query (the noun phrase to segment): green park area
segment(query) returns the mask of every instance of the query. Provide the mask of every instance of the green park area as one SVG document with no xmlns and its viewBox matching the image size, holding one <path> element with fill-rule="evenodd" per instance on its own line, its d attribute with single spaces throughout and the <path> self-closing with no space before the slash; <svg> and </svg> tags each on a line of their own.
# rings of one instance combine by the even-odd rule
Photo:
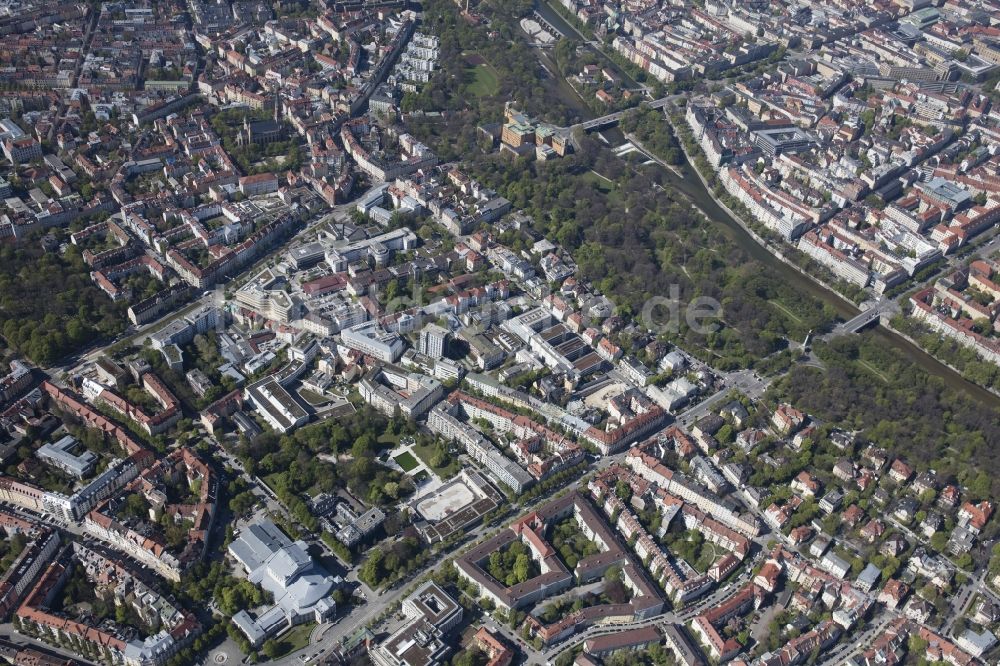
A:
<svg viewBox="0 0 1000 666">
<path fill-rule="evenodd" d="M 412 447 L 415 453 L 436 475 L 443 479 L 449 478 L 458 474 L 462 467 L 460 459 L 456 456 L 449 453 L 448 448 L 443 442 L 421 442 Z"/>
<path fill-rule="evenodd" d="M 270 660 L 277 659 L 302 649 L 309 645 L 312 631 L 315 627 L 315 623 L 308 623 L 295 627 L 281 637 L 274 639 L 270 639 L 263 644 L 262 653 Z"/>
<path fill-rule="evenodd" d="M 500 89 L 499 77 L 495 69 L 481 56 L 477 54 L 471 54 L 466 57 L 467 89 L 467 93 L 478 98 L 491 97 L 498 94 Z"/>
</svg>

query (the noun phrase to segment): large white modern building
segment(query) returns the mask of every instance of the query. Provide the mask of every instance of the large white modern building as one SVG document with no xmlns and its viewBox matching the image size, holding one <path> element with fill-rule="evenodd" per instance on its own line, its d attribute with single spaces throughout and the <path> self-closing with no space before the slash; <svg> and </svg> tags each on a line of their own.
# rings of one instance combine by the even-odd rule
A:
<svg viewBox="0 0 1000 666">
<path fill-rule="evenodd" d="M 402 338 L 398 334 L 386 331 L 375 322 L 366 322 L 346 329 L 341 332 L 341 338 L 344 345 L 387 363 L 395 363 L 401 356 L 405 348 Z"/>
<path fill-rule="evenodd" d="M 286 280 L 283 276 L 275 274 L 271 269 L 265 269 L 237 291 L 235 297 L 237 304 L 252 311 L 269 320 L 280 323 L 287 323 L 299 317 L 302 311 L 301 304 L 296 296 L 291 295 L 285 291 Z"/>
<path fill-rule="evenodd" d="M 350 263 L 369 258 L 378 266 L 388 265 L 394 252 L 411 250 L 418 245 L 419 239 L 410 229 L 400 228 L 374 237 L 342 244 L 333 242 L 325 254 L 325 260 L 333 271 L 337 272 L 346 271 Z"/>
<path fill-rule="evenodd" d="M 202 305 L 184 317 L 176 319 L 149 336 L 150 341 L 154 349 L 161 350 L 172 345 L 183 345 L 194 339 L 195 335 L 214 329 L 220 319 L 220 312 L 212 305 Z"/>
<path fill-rule="evenodd" d="M 276 431 L 280 433 L 286 433 L 308 422 L 309 414 L 306 410 L 279 382 L 275 377 L 271 376 L 248 387 L 245 392 L 246 398 L 251 401 L 264 420 Z"/>
<path fill-rule="evenodd" d="M 96 467 L 98 460 L 97 455 L 87 449 L 77 454 L 78 441 L 70 435 L 66 435 L 54 443 L 46 443 L 36 451 L 36 457 L 43 462 L 56 468 L 78 479 L 82 479 L 89 475 Z"/>
<path fill-rule="evenodd" d="M 399 414 L 406 418 L 418 418 L 428 411 L 443 395 L 443 385 L 437 380 L 419 373 L 407 372 L 395 367 L 383 366 L 369 371 L 359 383 L 359 391 L 363 399 L 385 415 L 394 416 L 398 410 Z"/>
<path fill-rule="evenodd" d="M 429 324 L 420 331 L 418 347 L 419 352 L 434 359 L 440 359 L 444 354 L 449 331 L 436 324 Z"/>
<path fill-rule="evenodd" d="M 336 615 L 336 604 L 330 596 L 335 587 L 336 580 L 307 554 L 305 541 L 292 542 L 272 521 L 265 520 L 243 528 L 239 537 L 230 544 L 228 552 L 246 571 L 248 580 L 272 594 L 276 604 L 255 618 L 242 609 L 232 617 L 233 622 L 247 637 L 256 648 L 266 640 L 292 626 L 309 621 L 324 622 Z"/>
</svg>

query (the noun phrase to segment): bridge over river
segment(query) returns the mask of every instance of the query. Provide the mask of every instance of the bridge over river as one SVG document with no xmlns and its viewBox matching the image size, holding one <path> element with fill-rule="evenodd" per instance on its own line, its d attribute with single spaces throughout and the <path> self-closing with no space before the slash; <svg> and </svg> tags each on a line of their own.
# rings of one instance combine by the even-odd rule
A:
<svg viewBox="0 0 1000 666">
<path fill-rule="evenodd" d="M 626 109 L 573 125 L 568 128 L 563 128 L 572 131 L 577 129 L 581 129 L 586 132 L 601 131 L 609 128 L 618 124 L 623 117 L 634 109 Z M 673 97 L 664 97 L 648 103 L 648 107 L 655 109 L 662 109 Z"/>
</svg>

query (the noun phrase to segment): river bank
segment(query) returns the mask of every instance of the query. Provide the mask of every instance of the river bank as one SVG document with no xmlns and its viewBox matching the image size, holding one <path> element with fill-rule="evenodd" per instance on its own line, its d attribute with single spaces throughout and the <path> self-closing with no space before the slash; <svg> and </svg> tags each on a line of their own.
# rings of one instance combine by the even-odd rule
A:
<svg viewBox="0 0 1000 666">
<path fill-rule="evenodd" d="M 847 321 L 862 312 L 856 305 L 790 260 L 777 248 L 757 234 L 750 226 L 712 194 L 707 181 L 694 165 L 693 159 L 680 143 L 685 162 L 678 167 L 667 168 L 660 159 L 653 160 L 673 190 L 685 196 L 706 219 L 722 227 L 725 233 L 751 257 L 774 273 L 775 279 L 784 280 L 809 295 L 829 305 L 840 318 Z M 951 388 L 961 391 L 994 408 L 1000 409 L 1000 396 L 984 387 L 972 382 L 946 364 L 927 353 L 890 327 L 879 326 L 866 335 L 873 335 L 896 349 L 912 362 L 930 375 L 938 377 Z M 594 116 L 575 90 L 556 74 L 554 83 L 565 85 L 568 90 L 562 101 L 583 119 L 590 119 Z M 609 147 L 622 144 L 627 140 L 620 128 L 615 127 L 599 133 Z M 542 62 L 548 60 L 548 55 L 536 50 Z M 652 152 L 642 149 L 644 153 L 657 157 Z M 565 23 L 558 15 L 554 20 Z M 544 1 L 535 5 L 544 7 Z"/>
<path fill-rule="evenodd" d="M 617 64 L 612 57 L 599 46 L 599 42 L 595 41 L 589 36 L 583 34 L 577 26 L 571 24 L 563 14 L 563 9 L 557 5 L 551 4 L 546 0 L 536 0 L 534 10 L 544 19 L 550 23 L 566 37 L 571 39 L 575 39 L 586 45 L 602 61 L 605 66 L 609 66 L 620 75 L 628 88 L 633 89 L 638 89 L 643 87 L 632 75 Z"/>
<path fill-rule="evenodd" d="M 673 170 L 664 168 L 663 172 L 676 189 L 687 196 L 694 206 L 708 219 L 738 231 L 731 237 L 754 258 L 771 267 L 782 277 L 790 280 L 812 295 L 831 305 L 841 318 L 847 320 L 862 312 L 859 308 L 827 285 L 792 262 L 770 243 L 757 234 L 748 224 L 732 211 L 711 192 L 707 180 L 694 164 L 693 156 L 689 155 L 683 143 L 679 141 L 685 161 L 681 168 L 687 177 L 678 178 Z M 941 378 L 949 387 L 961 391 L 994 408 L 1000 408 L 1000 394 L 967 379 L 951 365 L 927 353 L 911 338 L 884 322 L 870 332 L 897 349 L 927 373 Z M 666 122 L 671 122 L 666 113 Z M 676 137 L 677 132 L 670 123 Z"/>
<path fill-rule="evenodd" d="M 695 174 L 701 182 L 703 188 L 712 201 L 734 221 L 761 247 L 770 253 L 773 257 L 826 291 L 829 297 L 839 300 L 841 307 L 835 307 L 841 315 L 850 318 L 858 314 L 862 311 L 853 303 L 786 257 L 782 252 L 766 239 L 762 237 L 738 215 L 727 206 L 722 200 L 715 196 L 703 174 L 695 167 L 693 159 L 682 142 L 678 142 L 684 154 L 687 165 Z M 667 168 L 679 177 L 684 178 L 683 173 L 674 166 L 666 165 L 649 150 L 634 138 L 626 135 L 640 150 L 652 157 L 662 166 Z M 692 202 L 693 207 L 708 219 L 709 214 L 695 202 Z M 671 126 L 676 136 L 676 129 L 670 120 L 668 114 L 664 114 Z"/>
<path fill-rule="evenodd" d="M 880 323 L 884 328 L 903 339 L 909 344 L 923 352 L 924 349 L 920 342 L 907 333 L 893 326 L 891 322 L 891 318 L 884 314 L 880 317 Z M 964 376 L 959 368 L 944 360 L 933 357 L 939 363 L 950 369 L 957 374 Z M 979 387 L 1000 399 L 1000 391 L 989 387 L 984 386 L 966 379 L 975 386 Z"/>
</svg>

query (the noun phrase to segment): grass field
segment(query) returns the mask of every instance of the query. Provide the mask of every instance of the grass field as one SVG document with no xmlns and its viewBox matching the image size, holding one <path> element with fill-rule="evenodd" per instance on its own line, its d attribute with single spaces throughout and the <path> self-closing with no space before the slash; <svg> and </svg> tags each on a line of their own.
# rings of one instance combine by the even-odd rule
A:
<svg viewBox="0 0 1000 666">
<path fill-rule="evenodd" d="M 394 461 L 407 473 L 416 468 L 419 464 L 412 454 L 405 450 L 404 452 L 394 457 Z"/>
<path fill-rule="evenodd" d="M 440 467 L 435 467 L 431 465 L 430 461 L 434 454 L 434 445 L 426 445 L 424 446 L 414 446 L 413 450 L 429 469 L 433 470 L 440 478 L 445 479 L 449 478 L 457 474 L 461 469 L 461 463 L 456 456 L 449 456 L 449 460 L 448 464 Z"/>
<path fill-rule="evenodd" d="M 387 432 L 379 436 L 377 440 L 382 447 L 391 449 L 400 445 L 400 437 L 401 436 Z"/>
<path fill-rule="evenodd" d="M 591 170 L 581 175 L 581 177 L 586 183 L 590 184 L 604 195 L 610 194 L 615 189 L 613 181 L 611 181 L 601 174 L 593 170 Z"/>
<path fill-rule="evenodd" d="M 276 659 L 306 647 L 310 644 L 310 639 L 312 631 L 315 627 L 315 623 L 310 622 L 293 628 L 277 640 L 277 650 L 274 657 Z"/>
<path fill-rule="evenodd" d="M 498 94 L 500 90 L 499 78 L 495 69 L 478 54 L 471 54 L 466 56 L 466 72 L 471 82 L 466 86 L 468 94 L 480 98 L 493 96 Z"/>
<path fill-rule="evenodd" d="M 493 96 L 499 93 L 499 82 L 497 76 L 489 65 L 485 64 L 471 68 L 473 80 L 468 86 L 467 90 L 469 94 L 480 98 Z"/>
<path fill-rule="evenodd" d="M 581 180 L 590 185 L 596 190 L 606 197 L 609 205 L 620 203 L 621 199 L 619 190 L 613 181 L 611 181 L 605 176 L 595 171 L 591 170 L 580 175 Z"/>
</svg>

